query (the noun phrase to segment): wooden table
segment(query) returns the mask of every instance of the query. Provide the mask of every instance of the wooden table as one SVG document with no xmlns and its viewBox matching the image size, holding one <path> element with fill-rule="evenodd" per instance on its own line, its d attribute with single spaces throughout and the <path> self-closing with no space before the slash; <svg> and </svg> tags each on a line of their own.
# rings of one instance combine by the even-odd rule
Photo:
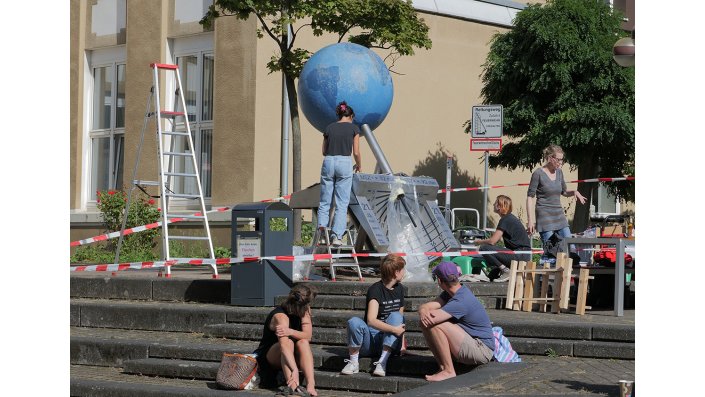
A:
<svg viewBox="0 0 705 397">
<path fill-rule="evenodd" d="M 614 269 L 602 268 L 607 272 L 615 274 L 614 303 L 614 312 L 615 316 L 624 316 L 624 300 L 625 278 L 625 269 L 624 256 L 626 247 L 635 245 L 635 240 L 632 238 L 596 238 L 572 237 L 563 239 L 563 242 L 569 246 L 570 244 L 581 245 L 614 245 L 616 248 L 616 261 Z M 629 271 L 633 274 L 633 269 Z"/>
</svg>

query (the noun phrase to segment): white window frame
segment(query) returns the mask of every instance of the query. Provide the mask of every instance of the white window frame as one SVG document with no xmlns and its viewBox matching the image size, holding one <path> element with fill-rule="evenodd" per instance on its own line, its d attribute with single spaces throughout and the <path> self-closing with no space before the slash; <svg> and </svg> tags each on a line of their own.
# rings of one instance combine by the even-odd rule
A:
<svg viewBox="0 0 705 397">
<path fill-rule="evenodd" d="M 110 138 L 110 156 L 109 163 L 111 168 L 116 165 L 115 159 L 116 151 L 114 144 L 116 138 L 125 137 L 125 127 L 116 128 L 118 78 L 118 65 L 126 67 L 126 50 L 124 45 L 110 48 L 86 51 L 85 59 L 84 88 L 84 115 L 83 124 L 84 128 L 83 151 L 83 158 L 87 161 L 83 161 L 82 174 L 82 209 L 86 211 L 97 211 L 97 203 L 94 197 L 95 190 L 92 184 L 94 169 L 93 147 L 94 139 L 101 138 Z M 105 129 L 93 129 L 94 110 L 93 106 L 95 85 L 94 74 L 94 69 L 110 66 L 113 82 L 111 92 L 112 102 L 110 112 L 110 127 Z M 119 189 L 123 186 L 116 186 L 117 178 L 114 171 L 109 173 L 108 189 Z M 123 162 L 122 166 L 123 184 L 125 183 L 124 176 L 124 142 L 123 145 Z"/>
<path fill-rule="evenodd" d="M 597 203 L 592 205 L 594 206 L 594 212 L 593 216 L 601 217 L 611 215 L 621 215 L 621 205 L 620 200 L 614 197 L 615 203 L 615 212 L 601 212 L 599 207 L 600 205 L 600 198 L 603 193 L 607 193 L 607 188 L 600 183 L 594 193 L 595 200 L 592 201 Z M 606 197 L 610 197 L 608 194 Z"/>
<path fill-rule="evenodd" d="M 196 90 L 196 117 L 194 121 L 190 121 L 189 125 L 192 135 L 197 162 L 201 164 L 201 135 L 204 130 L 210 130 L 212 135 L 214 131 L 214 120 L 202 120 L 203 97 L 203 62 L 204 56 L 209 56 L 215 57 L 213 46 L 213 33 L 211 33 L 182 37 L 169 40 L 169 51 L 173 64 L 178 64 L 178 59 L 182 57 L 195 56 L 197 61 L 198 86 Z M 180 199 L 172 199 L 170 206 L 175 209 L 192 209 L 197 207 L 197 203 L 192 200 Z M 199 174 L 201 181 L 206 206 L 211 206 L 211 197 L 203 185 L 204 181 L 203 170 L 199 168 Z M 176 100 L 173 94 L 176 83 L 174 80 L 172 87 L 168 89 L 168 101 L 173 104 Z M 183 88 L 185 88 L 186 82 L 181 74 Z M 212 167 L 212 145 L 211 147 L 211 169 Z M 210 175 L 212 179 L 212 169 Z"/>
</svg>

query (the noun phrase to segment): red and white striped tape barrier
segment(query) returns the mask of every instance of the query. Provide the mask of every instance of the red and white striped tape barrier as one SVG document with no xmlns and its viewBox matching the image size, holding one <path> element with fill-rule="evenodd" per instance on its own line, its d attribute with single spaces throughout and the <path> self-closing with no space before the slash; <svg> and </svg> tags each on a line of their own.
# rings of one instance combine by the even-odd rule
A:
<svg viewBox="0 0 705 397">
<path fill-rule="evenodd" d="M 499 188 L 521 186 L 529 186 L 529 183 L 518 183 L 520 184 L 506 185 L 500 185 L 473 187 L 464 188 L 440 189 L 438 191 L 439 194 L 448 191 L 452 192 L 463 191 L 470 191 L 490 189 Z M 567 183 L 586 183 L 603 182 L 607 182 L 628 181 L 635 180 L 635 176 L 625 176 L 627 177 L 603 178 L 596 178 L 580 180 L 570 181 L 565 182 Z"/>
<path fill-rule="evenodd" d="M 207 259 L 189 259 L 185 258 L 166 261 L 140 262 L 112 264 L 88 265 L 72 266 L 70 271 L 106 271 L 113 272 L 131 269 L 135 270 L 159 268 L 171 266 L 176 264 L 205 265 L 220 265 L 237 263 L 256 262 L 264 260 L 273 260 L 293 262 L 296 261 L 307 261 L 361 257 L 384 257 L 389 253 L 357 253 L 355 254 L 312 254 L 292 256 L 237 257 L 229 258 Z M 468 250 L 470 251 L 443 252 L 395 253 L 397 255 L 405 257 L 417 256 L 436 257 L 478 256 L 484 254 L 495 254 L 499 253 L 514 254 L 528 254 L 543 253 L 543 250 L 518 251 L 505 250 L 489 251 Z"/>
<path fill-rule="evenodd" d="M 78 246 L 100 241 L 104 241 L 110 239 L 120 237 L 120 232 L 117 231 L 81 240 L 74 241 L 70 243 L 70 247 Z M 127 235 L 138 232 L 151 229 L 162 227 L 162 221 L 126 229 L 123 233 L 123 235 Z M 262 200 L 259 202 L 271 202 L 288 200 L 291 196 L 291 194 L 271 199 Z M 208 211 L 205 213 L 223 212 L 231 209 L 231 207 L 222 207 Z M 183 221 L 187 218 L 172 218 L 166 223 L 170 224 Z M 202 214 L 198 212 L 192 215 L 198 216 Z"/>
<path fill-rule="evenodd" d="M 99 241 L 104 241 L 110 239 L 120 237 L 120 231 L 117 231 L 85 239 L 74 241 L 70 243 L 70 247 L 87 244 Z M 159 221 L 154 223 L 149 224 L 126 229 L 122 234 L 127 235 L 142 231 L 161 227 L 163 222 Z M 223 212 L 231 209 L 231 207 L 222 207 L 208 211 L 205 213 Z M 184 221 L 187 218 L 173 218 L 168 220 L 168 224 Z M 203 215 L 199 212 L 192 215 L 198 216 Z"/>
</svg>

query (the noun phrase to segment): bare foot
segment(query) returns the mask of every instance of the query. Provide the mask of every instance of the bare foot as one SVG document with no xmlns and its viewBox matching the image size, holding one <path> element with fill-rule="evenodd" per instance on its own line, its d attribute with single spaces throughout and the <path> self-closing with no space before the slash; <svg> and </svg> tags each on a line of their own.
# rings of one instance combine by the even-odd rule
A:
<svg viewBox="0 0 705 397">
<path fill-rule="evenodd" d="M 307 387 L 307 390 L 309 394 L 313 397 L 319 396 L 318 395 L 318 394 L 315 388 L 316 387 Z"/>
<path fill-rule="evenodd" d="M 431 375 L 427 375 L 425 376 L 426 380 L 431 382 L 438 381 L 442 381 L 456 376 L 456 373 L 453 371 L 440 371 L 435 374 Z"/>
</svg>

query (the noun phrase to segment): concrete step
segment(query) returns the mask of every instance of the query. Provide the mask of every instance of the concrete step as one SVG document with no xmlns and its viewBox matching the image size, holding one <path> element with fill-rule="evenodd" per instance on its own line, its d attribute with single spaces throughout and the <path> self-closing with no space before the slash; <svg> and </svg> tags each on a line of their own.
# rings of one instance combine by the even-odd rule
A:
<svg viewBox="0 0 705 397">
<path fill-rule="evenodd" d="M 557 355 L 599 358 L 634 359 L 635 344 L 626 342 L 606 342 L 586 340 L 562 339 L 557 339 L 553 338 L 526 338 L 509 336 L 513 349 L 520 354 L 544 355 L 552 351 Z M 218 324 L 206 326 L 205 335 L 216 338 L 229 338 L 241 340 L 260 340 L 262 333 L 262 326 L 254 324 Z M 346 329 L 320 328 L 314 328 L 312 344 L 344 346 L 348 343 Z M 419 332 L 412 332 L 406 331 L 406 338 L 409 350 L 424 350 L 428 349 L 423 335 Z"/>
<path fill-rule="evenodd" d="M 267 314 L 271 311 L 271 307 L 243 307 L 226 305 L 168 302 L 119 301 L 86 299 L 71 299 L 70 309 L 72 326 L 189 332 L 213 332 L 212 326 L 236 323 L 256 324 L 261 329 Z M 635 342 L 634 323 L 609 323 L 595 316 L 591 317 L 566 314 L 540 313 L 531 313 L 502 310 L 488 310 L 488 314 L 494 325 L 501 326 L 508 337 L 532 337 L 548 339 L 597 340 L 621 342 Z M 314 309 L 314 324 L 316 328 L 334 328 L 344 331 L 350 317 L 364 315 L 362 310 L 336 310 Z M 409 333 L 420 331 L 416 312 L 406 313 L 406 328 Z"/>
<path fill-rule="evenodd" d="M 121 272 L 114 276 L 98 273 L 72 273 L 70 277 L 70 297 L 77 298 L 163 301 L 172 301 L 229 304 L 231 283 L 227 274 L 220 279 L 161 278 L 154 274 L 151 278 L 143 272 L 139 275 Z M 364 297 L 367 289 L 376 279 L 363 282 L 341 281 L 301 281 L 314 286 L 321 295 L 329 295 L 355 297 Z M 478 298 L 483 296 L 498 297 L 506 297 L 506 283 L 465 283 Z M 435 283 L 405 283 L 408 298 L 430 298 L 438 295 L 440 290 Z"/>
<path fill-rule="evenodd" d="M 160 332 L 122 330 L 102 330 L 86 329 L 71 327 L 71 364 L 117 366 L 121 366 L 127 361 L 135 359 L 158 358 L 206 361 L 220 362 L 223 352 L 252 353 L 260 342 L 257 340 L 248 341 L 207 338 L 200 334 L 185 334 Z M 435 372 L 438 366 L 429 351 L 413 351 L 403 357 L 391 357 L 387 369 L 389 374 L 420 376 Z M 337 372 L 345 366 L 344 359 L 348 358 L 347 348 L 343 346 L 327 346 L 313 345 L 312 349 L 314 354 L 314 366 L 319 369 Z M 360 359 L 361 368 L 373 369 L 372 364 L 376 357 L 372 358 L 365 357 Z M 458 368 L 458 372 L 467 372 L 473 368 L 469 367 Z"/>
<path fill-rule="evenodd" d="M 306 284 L 315 287 L 319 295 L 365 296 L 366 292 L 370 285 L 379 280 L 377 279 L 371 279 L 363 282 L 351 281 L 338 281 L 334 282 L 326 281 L 307 281 Z M 435 282 L 403 282 L 406 289 L 406 297 L 434 297 L 438 295 L 442 292 Z M 507 283 L 494 283 L 475 282 L 471 283 L 463 283 L 477 296 L 506 296 Z"/>
<path fill-rule="evenodd" d="M 342 375 L 337 372 L 316 370 L 315 375 L 317 388 L 328 389 L 350 390 L 381 393 L 395 393 L 411 389 L 428 383 L 422 378 L 402 377 L 396 376 L 374 377 L 370 374 L 362 372 L 351 376 Z M 174 378 L 214 380 L 219 366 L 219 362 L 210 362 L 186 360 L 149 358 L 125 361 L 123 371 L 127 373 Z"/>
<path fill-rule="evenodd" d="M 364 310 L 366 306 L 366 296 L 332 295 L 318 295 L 310 307 L 317 309 L 323 309 Z M 421 304 L 434 300 L 437 295 L 425 297 L 405 297 L 405 311 L 408 313 L 417 311 Z M 505 296 L 477 296 L 478 299 L 486 309 L 498 309 L 503 307 L 505 301 Z M 286 300 L 286 296 L 280 296 L 275 298 L 275 304 L 279 305 Z"/>
<path fill-rule="evenodd" d="M 171 397 L 175 396 L 192 397 L 223 397 L 227 396 L 250 397 L 272 396 L 275 390 L 265 389 L 258 389 L 243 391 L 219 390 L 213 380 L 184 379 L 147 376 L 139 376 L 123 372 L 120 368 L 79 365 L 71 365 L 70 370 L 70 395 L 80 397 Z M 318 392 L 320 397 L 371 397 L 387 395 L 387 393 L 361 393 L 345 390 L 329 390 L 321 388 Z"/>
</svg>

